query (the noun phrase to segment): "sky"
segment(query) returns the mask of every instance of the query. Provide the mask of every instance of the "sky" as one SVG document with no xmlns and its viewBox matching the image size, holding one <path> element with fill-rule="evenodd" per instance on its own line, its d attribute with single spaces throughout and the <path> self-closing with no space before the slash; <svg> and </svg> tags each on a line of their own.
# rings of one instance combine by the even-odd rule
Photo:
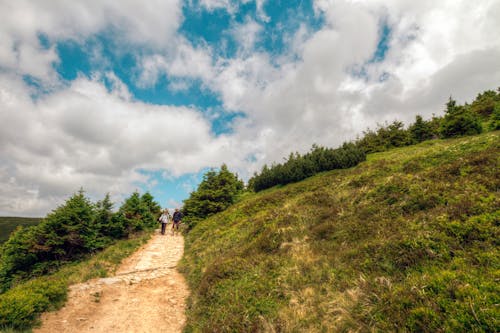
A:
<svg viewBox="0 0 500 333">
<path fill-rule="evenodd" d="M 333 148 L 348 140 L 353 140 L 369 127 L 398 119 L 410 124 L 418 113 L 425 118 L 441 114 L 450 95 L 461 103 L 473 100 L 477 93 L 500 86 L 500 1 L 420 0 L 160 0 L 123 1 L 102 0 L 0 0 L 0 215 L 23 216 L 44 216 L 82 187 L 92 200 L 100 200 L 109 192 L 117 206 L 134 191 L 151 192 L 163 207 L 178 207 L 197 186 L 205 172 L 224 163 L 246 181 L 266 163 L 280 162 L 291 152 L 307 152 L 314 143 Z"/>
</svg>

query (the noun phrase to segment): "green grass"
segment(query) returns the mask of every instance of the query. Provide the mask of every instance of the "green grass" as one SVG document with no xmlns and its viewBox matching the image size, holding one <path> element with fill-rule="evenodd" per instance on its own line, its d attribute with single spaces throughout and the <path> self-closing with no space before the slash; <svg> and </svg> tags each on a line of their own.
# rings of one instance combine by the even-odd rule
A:
<svg viewBox="0 0 500 333">
<path fill-rule="evenodd" d="M 15 230 L 17 226 L 25 226 L 23 227 L 29 226 L 36 225 L 43 219 L 39 218 L 35 218 L 15 217 L 0 217 L 0 245 L 8 239 L 10 234 Z"/>
<path fill-rule="evenodd" d="M 392 331 L 411 332 L 495 332 L 500 330 L 500 257 L 499 253 L 500 225 L 500 131 L 469 137 L 446 140 L 433 140 L 417 145 L 369 155 L 367 161 L 349 170 L 337 170 L 320 174 L 301 182 L 247 196 L 224 212 L 201 222 L 186 236 L 185 254 L 181 266 L 191 288 L 185 332 L 248 332 L 263 331 L 306 332 Z"/>
<path fill-rule="evenodd" d="M 66 299 L 68 286 L 94 278 L 103 277 L 113 274 L 122 260 L 130 255 L 150 238 L 150 232 L 135 235 L 129 239 L 118 241 L 104 250 L 83 260 L 65 265 L 54 274 L 38 277 L 16 285 L 0 296 L 0 332 L 30 331 L 31 327 L 38 324 L 39 317 L 42 312 L 55 310 L 61 307 Z"/>
</svg>

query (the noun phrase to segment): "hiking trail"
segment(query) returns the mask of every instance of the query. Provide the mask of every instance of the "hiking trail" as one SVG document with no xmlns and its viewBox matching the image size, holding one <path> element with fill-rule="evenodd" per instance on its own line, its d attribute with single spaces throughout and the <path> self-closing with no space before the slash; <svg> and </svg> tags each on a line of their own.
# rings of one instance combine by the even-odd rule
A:
<svg viewBox="0 0 500 333">
<path fill-rule="evenodd" d="M 40 328 L 33 330 L 37 333 L 68 332 L 181 332 L 185 322 L 185 304 L 189 291 L 183 276 L 176 270 L 176 266 L 183 254 L 184 240 L 181 235 L 171 235 L 168 231 L 166 235 L 155 233 L 149 241 L 133 254 L 124 260 L 113 277 L 95 279 L 71 286 L 68 295 L 68 299 L 64 307 L 55 312 L 44 313 L 41 318 L 42 324 Z"/>
</svg>

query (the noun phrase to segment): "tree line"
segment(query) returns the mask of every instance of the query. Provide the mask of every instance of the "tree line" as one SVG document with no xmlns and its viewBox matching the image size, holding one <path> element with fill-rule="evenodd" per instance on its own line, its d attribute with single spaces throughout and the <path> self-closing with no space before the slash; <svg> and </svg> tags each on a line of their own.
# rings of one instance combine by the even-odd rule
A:
<svg viewBox="0 0 500 333">
<path fill-rule="evenodd" d="M 30 277 L 46 274 L 59 267 L 64 263 L 78 259 L 85 255 L 102 249 L 111 244 L 114 240 L 128 237 L 132 233 L 155 227 L 157 217 L 161 210 L 159 204 L 155 202 L 153 196 L 147 192 L 141 196 L 137 191 L 127 198 L 117 212 L 113 212 L 113 204 L 108 193 L 103 200 L 92 203 L 82 189 L 72 196 L 63 204 L 47 215 L 38 225 L 25 228 L 19 227 L 0 248 L 0 293 L 4 292 L 14 284 Z"/>
<path fill-rule="evenodd" d="M 291 153 L 288 158 L 284 163 L 274 164 L 270 167 L 265 164 L 260 173 L 255 175 L 248 181 L 248 187 L 256 192 L 278 185 L 284 185 L 290 183 L 297 182 L 321 172 L 336 169 L 343 169 L 352 167 L 365 160 L 366 156 L 364 151 L 352 143 L 344 143 L 340 148 L 334 149 L 314 145 L 308 153 L 301 155 L 298 153 Z"/>
<path fill-rule="evenodd" d="M 191 193 L 189 198 L 184 201 L 183 213 L 186 221 L 190 227 L 194 226 L 198 221 L 224 210 L 236 201 L 245 190 L 257 192 L 278 185 L 284 185 L 302 180 L 323 171 L 353 167 L 366 159 L 366 154 L 416 144 L 427 140 L 439 138 L 447 138 L 478 134 L 485 130 L 500 130 L 500 87 L 497 91 L 489 90 L 479 94 L 471 104 L 458 105 L 451 96 L 446 105 L 443 116 L 435 116 L 425 121 L 422 116 L 417 115 L 414 122 L 407 127 L 403 122 L 397 120 L 389 124 L 380 125 L 374 130 L 367 129 L 362 135 L 352 142 L 345 143 L 336 149 L 313 145 L 309 152 L 302 155 L 298 153 L 291 153 L 283 163 L 275 163 L 270 166 L 264 165 L 259 173 L 255 173 L 249 180 L 246 190 L 237 175 L 230 172 L 224 164 L 219 171 L 211 170 L 205 174 L 203 180 L 196 190 Z"/>
<path fill-rule="evenodd" d="M 403 122 L 395 121 L 389 124 L 381 125 L 375 130 L 368 130 L 363 133 L 362 137 L 356 140 L 355 144 L 367 153 L 386 151 L 391 148 L 400 147 L 416 144 L 430 139 L 455 137 L 478 134 L 486 130 L 496 130 L 500 129 L 500 87 L 497 91 L 489 90 L 479 94 L 471 104 L 466 103 L 460 106 L 451 96 L 446 104 L 443 117 L 433 116 L 430 120 L 425 120 L 419 115 L 416 116 L 415 121 L 406 128 Z"/>
</svg>

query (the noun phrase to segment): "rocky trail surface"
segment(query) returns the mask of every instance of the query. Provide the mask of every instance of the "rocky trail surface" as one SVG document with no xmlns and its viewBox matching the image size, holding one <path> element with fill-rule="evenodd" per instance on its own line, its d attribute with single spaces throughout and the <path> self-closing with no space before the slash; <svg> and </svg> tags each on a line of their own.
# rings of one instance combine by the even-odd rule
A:
<svg viewBox="0 0 500 333">
<path fill-rule="evenodd" d="M 84 283 L 71 286 L 66 305 L 58 311 L 43 314 L 41 327 L 33 332 L 45 333 L 62 332 L 104 332 L 108 333 L 117 332 L 181 332 L 185 322 L 185 302 L 188 295 L 188 289 L 183 277 L 176 269 L 177 262 L 182 258 L 184 242 L 183 237 L 179 235 L 165 235 L 155 234 L 150 241 L 123 262 L 113 277 L 90 280 Z"/>
</svg>

